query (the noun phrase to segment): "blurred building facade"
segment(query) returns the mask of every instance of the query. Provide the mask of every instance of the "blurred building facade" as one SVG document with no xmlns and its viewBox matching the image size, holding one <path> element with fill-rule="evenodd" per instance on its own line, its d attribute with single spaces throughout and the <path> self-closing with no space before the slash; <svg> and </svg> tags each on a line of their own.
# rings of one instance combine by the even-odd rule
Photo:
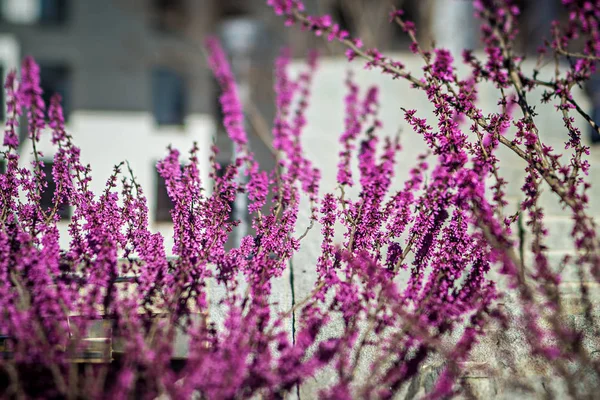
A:
<svg viewBox="0 0 600 400">
<path fill-rule="evenodd" d="M 180 150 L 184 158 L 194 142 L 200 146 L 201 171 L 204 182 L 208 181 L 208 156 L 215 137 L 222 148 L 220 163 L 227 164 L 232 155 L 215 120 L 219 92 L 207 66 L 202 45 L 207 34 L 222 31 L 220 23 L 241 17 L 245 9 L 236 2 L 169 0 L 1 0 L 0 5 L 0 73 L 4 79 L 9 70 L 18 68 L 22 57 L 32 55 L 40 65 L 45 104 L 55 92 L 61 95 L 68 129 L 81 149 L 83 162 L 92 164 L 93 190 L 99 194 L 116 164 L 125 160 L 129 162 L 146 194 L 150 210 L 150 221 L 154 229 L 164 231 L 166 239 L 171 236 L 170 201 L 163 181 L 156 172 L 156 162 L 166 154 L 169 144 Z M 251 147 L 269 165 L 268 149 L 255 135 L 251 135 Z M 47 167 L 50 171 L 53 152 L 48 134 L 40 145 Z M 31 145 L 25 140 L 22 144 L 22 161 L 26 166 L 31 158 Z M 49 177 L 49 186 L 41 201 L 51 201 L 53 185 Z M 65 221 L 70 217 L 67 209 L 63 214 Z M 252 54 L 245 53 L 241 57 L 251 58 Z M 245 43 L 249 47 L 254 48 L 254 43 Z M 62 235 L 67 245 L 68 235 Z"/>
<path fill-rule="evenodd" d="M 219 162 L 226 165 L 234 154 L 221 125 L 218 102 L 219 90 L 207 67 L 202 45 L 206 35 L 219 33 L 230 56 L 246 101 L 253 111 L 248 126 L 251 148 L 265 169 L 274 167 L 274 159 L 268 147 L 270 121 L 273 117 L 272 68 L 274 58 L 283 45 L 289 45 L 297 57 L 304 56 L 309 48 L 319 48 L 324 56 L 343 54 L 343 49 L 296 28 L 286 28 L 282 22 L 262 0 L 0 0 L 0 73 L 4 79 L 8 70 L 16 68 L 24 55 L 32 55 L 40 65 L 46 102 L 54 92 L 62 96 L 69 130 L 82 150 L 83 161 L 92 165 L 95 191 L 99 192 L 116 164 L 124 160 L 129 161 L 148 198 L 152 225 L 170 237 L 170 203 L 162 180 L 154 168 L 170 143 L 184 153 L 196 142 L 200 145 L 204 181 L 208 181 L 208 159 L 210 147 L 214 141 L 221 149 Z M 394 6 L 404 9 L 406 18 L 417 22 L 419 39 L 426 45 L 434 40 L 440 45 L 454 50 L 476 46 L 478 33 L 475 27 L 471 2 L 466 0 L 396 0 Z M 307 12 L 317 14 L 331 14 L 345 29 L 362 38 L 367 46 L 374 46 L 387 51 L 406 51 L 409 41 L 405 34 L 387 19 L 390 8 L 389 0 L 306 0 Z M 559 0 L 544 0 L 546 11 L 540 16 L 530 7 L 525 9 L 524 18 L 529 22 L 528 37 L 541 39 L 542 32 L 537 30 L 539 18 L 550 19 L 556 14 L 551 6 Z M 40 148 L 51 161 L 52 149 L 48 140 Z M 23 146 L 24 164 L 31 150 L 26 142 Z M 244 199 L 240 197 L 238 211 L 243 208 Z"/>
</svg>

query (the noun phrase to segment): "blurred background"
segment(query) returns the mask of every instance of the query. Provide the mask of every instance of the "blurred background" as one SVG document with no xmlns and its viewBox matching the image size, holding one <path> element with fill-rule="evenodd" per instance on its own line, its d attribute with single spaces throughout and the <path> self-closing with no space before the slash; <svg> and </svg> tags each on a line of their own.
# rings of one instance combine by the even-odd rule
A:
<svg viewBox="0 0 600 400">
<path fill-rule="evenodd" d="M 344 49 L 296 28 L 286 28 L 283 23 L 262 0 L 0 0 L 0 73 L 4 79 L 8 70 L 17 68 L 23 56 L 32 55 L 40 65 L 45 101 L 57 92 L 62 96 L 68 128 L 81 148 L 84 161 L 92 165 L 96 189 L 102 188 L 115 163 L 128 159 L 148 197 L 152 225 L 168 229 L 171 205 L 163 182 L 156 172 L 155 166 L 169 144 L 185 152 L 195 140 L 201 148 L 201 158 L 206 161 L 213 141 L 221 148 L 218 162 L 225 166 L 232 159 L 232 148 L 220 123 L 219 88 L 207 67 L 203 46 L 205 36 L 215 34 L 220 37 L 230 57 L 247 111 L 250 146 L 265 169 L 273 169 L 274 158 L 269 148 L 271 121 L 273 117 L 272 64 L 283 44 L 291 47 L 295 57 L 303 57 L 309 48 L 318 48 L 325 57 L 339 57 Z M 353 35 L 360 36 L 366 44 L 387 52 L 407 52 L 409 40 L 397 26 L 387 21 L 392 5 L 405 10 L 406 18 L 416 23 L 420 41 L 426 46 L 433 42 L 456 52 L 463 48 L 478 49 L 478 31 L 470 0 L 306 0 L 307 13 L 330 14 Z M 521 30 L 517 45 L 519 50 L 535 59 L 536 50 L 547 36 L 551 20 L 560 18 L 560 0 L 522 1 Z M 41 149 L 46 151 L 46 168 L 51 171 L 52 149 L 49 143 Z M 43 201 L 51 202 L 53 187 L 50 175 L 50 182 Z M 591 98 L 600 105 L 600 91 L 591 87 Z M 340 84 L 343 79 L 345 67 L 340 67 Z M 203 167 L 204 180 L 208 178 L 208 168 Z M 64 217 L 69 218 L 69 210 L 65 206 Z"/>
</svg>

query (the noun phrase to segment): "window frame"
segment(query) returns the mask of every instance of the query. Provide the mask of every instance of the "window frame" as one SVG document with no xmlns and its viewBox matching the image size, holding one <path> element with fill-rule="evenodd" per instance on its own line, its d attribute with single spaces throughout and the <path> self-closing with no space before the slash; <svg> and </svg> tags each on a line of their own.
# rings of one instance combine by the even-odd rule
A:
<svg viewBox="0 0 600 400">
<path fill-rule="evenodd" d="M 42 96 L 47 109 L 49 107 L 51 99 L 55 94 L 59 94 L 61 97 L 61 104 L 63 111 L 65 122 L 69 121 L 73 109 L 72 105 L 73 83 L 73 75 L 72 68 L 67 63 L 56 61 L 43 61 L 39 63 L 40 67 L 40 84 L 43 91 Z M 54 80 L 54 84 L 58 81 L 58 84 L 48 86 L 49 82 Z M 55 74 L 52 80 L 48 74 Z M 59 80 L 54 79 L 58 76 Z M 50 73 L 49 70 L 55 70 Z"/>
<path fill-rule="evenodd" d="M 57 186 L 52 173 L 54 165 L 54 160 L 46 159 L 42 160 L 44 165 L 42 169 L 45 175 L 44 180 L 46 185 L 42 190 L 40 194 L 40 205 L 45 213 L 53 207 L 54 207 L 54 196 Z M 57 212 L 60 217 L 60 221 L 69 221 L 72 216 L 71 206 L 67 203 L 64 202 L 58 205 Z"/>
<path fill-rule="evenodd" d="M 151 98 L 151 112 L 156 126 L 161 127 L 184 127 L 189 109 L 189 96 L 186 89 L 186 85 L 187 77 L 179 71 L 168 66 L 162 65 L 154 65 L 150 72 Z M 170 111 L 174 116 L 163 118 L 165 114 L 160 112 L 165 104 L 163 96 L 167 96 L 171 99 L 166 103 L 170 107 L 174 107 Z"/>
</svg>

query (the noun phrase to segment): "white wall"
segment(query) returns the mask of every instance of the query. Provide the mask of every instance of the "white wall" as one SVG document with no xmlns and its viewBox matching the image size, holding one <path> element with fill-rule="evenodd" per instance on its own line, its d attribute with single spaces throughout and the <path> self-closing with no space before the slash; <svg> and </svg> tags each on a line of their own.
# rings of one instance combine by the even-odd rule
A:
<svg viewBox="0 0 600 400">
<path fill-rule="evenodd" d="M 354 80 L 361 88 L 361 100 L 370 85 L 379 86 L 381 104 L 379 115 L 384 127 L 377 132 L 380 137 L 393 136 L 400 130 L 402 150 L 398 155 L 392 190 L 401 188 L 411 169 L 416 163 L 417 156 L 427 150 L 424 141 L 404 120 L 404 113 L 401 108 L 417 110 L 417 117 L 425 118 L 434 129 L 438 125 L 432 107 L 423 91 L 410 88 L 406 81 L 382 74 L 376 70 L 364 70 L 362 61 L 358 60 L 350 64 L 343 58 L 328 58 L 320 61 L 320 66 L 314 79 L 307 116 L 307 124 L 302 137 L 302 141 L 307 157 L 322 171 L 321 195 L 331 191 L 338 195 L 336 178 L 340 135 L 343 131 L 344 111 L 344 97 L 348 94 L 344 82 L 348 69 L 354 72 Z M 564 151 L 564 142 L 569 139 L 561 115 L 554 107 L 554 101 L 549 104 L 539 104 L 543 90 L 535 90 L 528 94 L 528 99 L 539 114 L 535 119 L 543 142 L 552 146 L 559 153 Z M 321 229 L 317 224 L 302 243 L 300 251 L 295 257 L 294 262 L 297 270 L 301 267 L 309 272 L 296 277 L 296 293 L 308 293 L 314 280 L 314 265 L 320 251 Z M 571 250 L 558 240 L 565 242 L 565 225 L 570 222 L 570 215 L 561 209 L 555 196 L 546 187 L 541 202 L 546 211 L 547 223 L 550 233 L 548 239 L 550 249 L 563 254 Z M 524 195 L 520 189 L 524 182 L 525 174 L 525 162 L 509 150 L 500 146 L 496 154 L 500 159 L 501 175 L 510 181 L 505 191 L 512 208 Z M 477 104 L 486 113 L 499 111 L 498 101 L 500 97 L 498 90 L 490 84 L 482 84 L 479 89 L 479 99 Z M 412 54 L 400 53 L 390 55 L 392 59 L 401 61 L 416 76 L 422 75 L 423 60 Z M 592 167 L 587 181 L 594 183 L 600 182 L 600 147 L 596 146 L 591 149 L 589 160 Z M 600 216 L 600 184 L 590 192 L 590 214 Z M 309 207 L 301 207 L 297 233 L 301 233 L 308 224 Z M 582 90 L 574 89 L 573 95 L 584 109 L 589 109 L 590 105 Z M 587 122 L 574 114 L 577 126 L 581 128 L 584 142 L 588 140 Z M 528 61 L 523 64 L 523 71 L 530 74 L 536 61 Z M 468 71 L 459 64 L 457 74 L 462 79 L 468 77 Z M 298 62 L 292 67 L 295 73 L 303 69 L 303 62 Z M 463 132 L 469 134 L 469 123 L 462 125 Z M 514 137 L 514 126 L 506 133 L 509 138 Z M 351 196 L 358 194 L 356 187 L 349 191 Z M 515 119 L 521 116 L 518 108 L 514 114 Z M 563 155 L 563 162 L 568 161 L 568 155 Z M 552 66 L 546 73 L 553 73 Z M 544 79 L 544 72 L 539 77 Z"/>
<path fill-rule="evenodd" d="M 380 137 L 394 135 L 401 129 L 401 144 L 403 148 L 397 157 L 396 176 L 391 188 L 401 188 L 417 158 L 426 148 L 421 136 L 415 133 L 404 120 L 404 113 L 401 108 L 418 110 L 417 117 L 426 118 L 430 126 L 437 127 L 437 122 L 425 94 L 417 89 L 411 89 L 406 81 L 396 80 L 375 70 L 364 70 L 362 61 L 358 60 L 350 64 L 343 58 L 328 58 L 320 61 L 320 66 L 314 79 L 307 116 L 307 125 L 301 139 L 307 156 L 322 171 L 321 196 L 330 191 L 338 195 L 336 179 L 340 135 L 343 131 L 344 111 L 344 98 L 347 92 L 344 82 L 347 71 L 351 69 L 360 88 L 362 99 L 369 85 L 377 85 L 380 90 L 381 109 L 379 114 L 384 126 L 378 133 Z M 550 232 L 547 242 L 550 249 L 548 253 L 552 268 L 558 269 L 563 256 L 572 252 L 569 234 L 572 222 L 568 212 L 562 210 L 555 195 L 545 188 L 541 201 L 546 213 L 545 223 Z M 315 266 L 319 255 L 322 237 L 321 226 L 317 223 L 301 243 L 300 250 L 293 258 L 294 290 L 296 300 L 302 299 L 311 292 L 316 278 Z M 552 145 L 557 152 L 561 152 L 568 137 L 560 113 L 556 111 L 553 104 L 542 105 L 538 103 L 542 91 L 537 90 L 528 94 L 528 98 L 536 107 L 536 122 L 543 142 Z M 509 182 L 507 189 L 507 198 L 513 211 L 523 194 L 520 188 L 524 182 L 524 161 L 508 150 L 500 147 L 497 154 L 500 159 L 501 173 Z M 593 148 L 589 159 L 592 166 L 588 181 L 596 184 L 590 194 L 590 213 L 600 218 L 600 147 Z M 336 380 L 334 371 L 326 369 L 300 388 L 301 398 L 316 398 L 321 387 Z M 478 104 L 486 113 L 498 111 L 499 92 L 491 85 L 481 85 Z M 422 74 L 423 61 L 412 54 L 390 54 L 394 60 L 400 60 L 416 77 Z M 301 208 L 295 235 L 300 235 L 308 224 L 310 215 L 307 200 Z M 473 354 L 473 361 L 485 363 L 490 360 L 490 350 L 494 344 L 482 344 Z M 568 266 L 563 274 L 566 282 L 578 279 L 574 266 Z M 585 109 L 589 109 L 589 102 L 581 91 L 574 91 L 574 96 Z M 575 123 L 581 128 L 584 140 L 588 140 L 587 123 L 578 116 Z M 325 328 L 324 336 L 335 335 L 338 327 L 334 322 Z M 522 68 L 527 74 L 533 70 L 533 62 L 526 62 Z M 469 72 L 459 67 L 458 76 L 465 79 Z M 299 62 L 292 67 L 295 72 L 303 69 L 303 63 Z M 347 196 L 356 198 L 357 190 L 346 190 Z M 341 243 L 343 238 L 339 229 L 336 243 Z M 363 360 L 367 360 L 374 355 L 367 351 Z M 401 275 L 398 280 L 400 286 L 406 277 Z M 469 133 L 469 125 L 464 124 L 464 132 Z M 514 116 L 518 118 L 521 111 L 516 110 Z M 507 135 L 512 138 L 514 128 Z"/>
<path fill-rule="evenodd" d="M 90 164 L 92 169 L 92 182 L 90 187 L 97 195 L 102 193 L 107 180 L 112 173 L 115 165 L 123 161 L 129 161 L 138 182 L 142 187 L 148 200 L 150 215 L 151 230 L 162 232 L 165 237 L 165 248 L 169 252 L 172 246 L 172 223 L 155 223 L 154 218 L 156 183 L 155 165 L 157 161 L 167 155 L 167 148 L 170 144 L 182 153 L 182 161 L 186 159 L 194 141 L 198 143 L 200 150 L 199 156 L 201 177 L 204 183 L 208 181 L 208 161 L 214 128 L 213 118 L 205 114 L 188 115 L 183 127 L 157 127 L 150 113 L 81 111 L 76 111 L 71 114 L 66 130 L 73 136 L 74 144 L 81 149 L 81 159 L 83 164 Z M 44 155 L 43 159 L 51 159 L 55 150 L 50 141 L 51 133 L 48 131 L 43 133 L 39 149 Z M 30 141 L 22 145 L 21 166 L 31 166 L 32 157 Z M 69 240 L 67 233 L 67 222 L 60 222 L 61 246 L 67 247 Z"/>
</svg>

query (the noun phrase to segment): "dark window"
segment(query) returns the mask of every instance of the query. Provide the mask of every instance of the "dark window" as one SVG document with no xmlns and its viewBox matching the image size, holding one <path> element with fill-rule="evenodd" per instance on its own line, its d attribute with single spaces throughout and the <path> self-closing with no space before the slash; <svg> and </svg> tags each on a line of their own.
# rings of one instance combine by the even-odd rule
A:
<svg viewBox="0 0 600 400">
<path fill-rule="evenodd" d="M 551 39 L 551 25 L 553 20 L 563 18 L 561 14 L 561 6 L 559 0 L 540 0 L 536 2 L 532 2 L 524 0 L 517 0 L 515 4 L 519 7 L 520 12 L 517 18 L 517 25 L 519 32 L 516 42 L 519 49 L 530 54 L 536 54 L 539 47 L 543 45 L 545 39 Z"/>
<path fill-rule="evenodd" d="M 174 207 L 173 203 L 168 194 L 166 182 L 164 178 L 160 175 L 156 168 L 154 168 L 155 174 L 156 191 L 155 193 L 156 197 L 155 218 L 156 222 L 172 222 L 171 211 Z M 180 165 L 181 169 L 183 170 L 184 165 Z"/>
<path fill-rule="evenodd" d="M 171 210 L 175 207 L 171 199 L 168 194 L 167 185 L 165 180 L 160 174 L 156 168 L 154 168 L 155 173 L 156 205 L 154 213 L 155 221 L 158 222 L 172 222 Z M 185 165 L 181 163 L 180 168 L 183 174 Z"/>
<path fill-rule="evenodd" d="M 600 72 L 595 72 L 597 73 L 593 74 L 590 80 L 586 82 L 586 88 L 592 104 L 592 109 L 591 118 L 596 124 L 600 124 Z M 596 146 L 600 145 L 600 133 L 594 128 L 590 125 L 588 127 L 592 144 L 596 145 Z"/>
<path fill-rule="evenodd" d="M 157 30 L 163 32 L 173 32 L 181 29 L 185 26 L 186 16 L 184 4 L 184 0 L 153 0 L 154 10 L 154 25 Z"/>
<path fill-rule="evenodd" d="M 54 206 L 54 194 L 57 188 L 56 183 L 54 180 L 52 173 L 53 166 L 53 162 L 49 161 L 45 161 L 44 164 L 43 171 L 45 175 L 45 179 L 47 186 L 42 192 L 40 202 L 43 210 L 46 211 L 51 210 Z M 60 216 L 60 220 L 65 220 L 71 218 L 70 207 L 66 204 L 60 204 L 57 211 Z"/>
<path fill-rule="evenodd" d="M 402 10 L 404 13 L 402 17 L 403 21 L 410 21 L 416 24 L 418 28 L 421 21 L 420 20 L 419 3 L 414 1 L 396 1 L 396 8 Z M 404 49 L 404 46 L 410 44 L 410 39 L 407 33 L 403 31 L 399 25 L 394 22 L 390 25 L 392 26 L 394 44 L 398 45 L 400 46 L 392 46 L 395 47 L 399 47 Z M 422 31 L 417 29 L 417 34 Z"/>
<path fill-rule="evenodd" d="M 54 94 L 58 94 L 61 96 L 64 115 L 67 120 L 71 110 L 71 78 L 69 68 L 63 65 L 41 64 L 40 71 L 41 84 L 43 91 L 43 100 L 48 108 L 51 99 Z"/>
<path fill-rule="evenodd" d="M 241 1 L 237 0 L 222 0 L 218 2 L 218 17 L 221 19 L 233 18 L 242 16 L 248 14 L 250 11 L 248 2 Z"/>
<path fill-rule="evenodd" d="M 64 24 L 67 19 L 67 0 L 40 0 L 40 7 L 39 22 L 43 24 Z"/>
<path fill-rule="evenodd" d="M 357 34 L 355 25 L 352 16 L 341 0 L 337 0 L 332 6 L 331 14 L 335 23 L 339 24 L 340 28 L 348 32 L 353 36 Z"/>
<path fill-rule="evenodd" d="M 184 123 L 186 103 L 185 88 L 184 79 L 174 71 L 166 68 L 155 68 L 152 73 L 152 89 L 153 113 L 157 124 L 162 125 L 181 125 Z"/>
<path fill-rule="evenodd" d="M 7 164 L 7 160 L 5 159 L 1 159 L 0 162 L 0 174 L 4 174 L 6 172 Z"/>
<path fill-rule="evenodd" d="M 234 201 L 230 201 L 228 204 L 230 208 L 230 212 L 228 217 L 228 221 L 231 222 L 235 219 L 239 219 L 246 216 L 238 216 L 234 214 L 236 214 L 235 205 L 235 199 Z M 220 178 L 222 178 L 226 171 L 229 164 L 228 162 L 221 162 L 223 161 L 219 162 L 219 168 L 216 172 L 216 175 Z"/>
</svg>

